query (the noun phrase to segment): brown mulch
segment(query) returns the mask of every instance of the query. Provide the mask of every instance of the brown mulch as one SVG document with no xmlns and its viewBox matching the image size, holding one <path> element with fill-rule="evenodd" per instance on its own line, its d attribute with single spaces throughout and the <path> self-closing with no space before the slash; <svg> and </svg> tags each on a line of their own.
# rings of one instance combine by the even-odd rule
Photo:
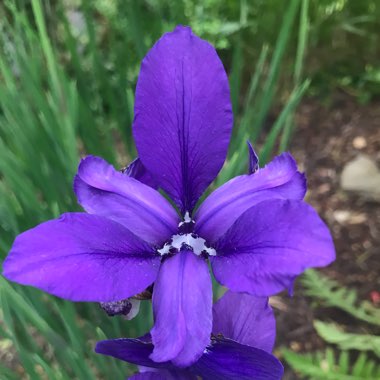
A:
<svg viewBox="0 0 380 380">
<path fill-rule="evenodd" d="M 344 94 L 336 94 L 329 106 L 324 106 L 314 100 L 307 100 L 300 106 L 297 117 L 298 126 L 290 150 L 297 160 L 301 170 L 306 172 L 308 180 L 308 189 L 307 200 L 319 213 L 329 226 L 333 234 L 337 255 L 336 262 L 321 271 L 345 286 L 356 289 L 360 300 L 367 300 L 375 304 L 380 292 L 380 203 L 366 200 L 355 194 L 342 191 L 339 184 L 340 175 L 345 164 L 360 154 L 365 154 L 375 160 L 380 169 L 380 100 L 367 105 L 358 105 L 355 100 Z M 360 331 L 362 323 L 336 309 L 328 308 L 312 309 L 311 300 L 303 295 L 302 288 L 298 280 L 294 297 L 290 298 L 283 294 L 277 300 L 280 310 L 276 311 L 278 324 L 277 347 L 284 346 L 300 352 L 314 351 L 325 347 L 325 343 L 316 334 L 312 323 L 314 318 L 341 323 L 353 330 Z M 298 378 L 288 369 L 284 379 L 293 379 Z M 364 326 L 370 334 L 370 326 Z"/>
</svg>

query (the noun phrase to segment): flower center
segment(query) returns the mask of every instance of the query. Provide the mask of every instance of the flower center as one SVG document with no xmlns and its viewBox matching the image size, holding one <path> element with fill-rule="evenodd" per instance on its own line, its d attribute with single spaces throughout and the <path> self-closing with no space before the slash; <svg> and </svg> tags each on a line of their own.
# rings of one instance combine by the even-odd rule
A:
<svg viewBox="0 0 380 380">
<path fill-rule="evenodd" d="M 199 255 L 216 256 L 216 251 L 212 248 L 207 245 L 206 240 L 196 234 L 192 232 L 195 224 L 195 221 L 190 218 L 189 212 L 186 212 L 184 219 L 178 226 L 179 232 L 178 234 L 172 236 L 170 240 L 160 249 L 157 250 L 160 255 L 163 256 L 169 254 L 173 254 L 177 253 L 181 250 L 186 249 L 191 250 L 194 254 Z"/>
</svg>

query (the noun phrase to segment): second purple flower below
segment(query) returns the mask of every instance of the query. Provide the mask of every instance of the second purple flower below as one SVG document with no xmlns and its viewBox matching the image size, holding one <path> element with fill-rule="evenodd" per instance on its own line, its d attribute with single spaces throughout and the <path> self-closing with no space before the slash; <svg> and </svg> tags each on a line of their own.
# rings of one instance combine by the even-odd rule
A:
<svg viewBox="0 0 380 380">
<path fill-rule="evenodd" d="M 228 292 L 213 305 L 213 335 L 201 357 L 192 365 L 184 369 L 175 367 L 171 362 L 158 363 L 150 359 L 153 347 L 150 334 L 136 339 L 117 339 L 98 342 L 96 352 L 129 362 L 140 366 L 141 373 L 132 376 L 130 380 L 195 380 L 199 377 L 206 380 L 246 380 L 250 379 L 261 380 L 278 380 L 282 378 L 283 369 L 281 363 L 271 354 L 275 339 L 275 319 L 266 297 L 256 297 L 246 294 Z"/>
</svg>

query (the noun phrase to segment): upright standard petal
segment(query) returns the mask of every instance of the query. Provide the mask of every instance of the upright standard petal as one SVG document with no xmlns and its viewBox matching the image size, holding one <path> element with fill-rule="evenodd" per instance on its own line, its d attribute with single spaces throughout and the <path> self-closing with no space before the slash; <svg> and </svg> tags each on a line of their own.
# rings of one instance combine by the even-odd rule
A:
<svg viewBox="0 0 380 380">
<path fill-rule="evenodd" d="M 187 211 L 191 212 L 201 194 L 213 180 L 221 168 L 225 159 L 232 129 L 232 116 L 228 80 L 222 64 L 214 48 L 207 42 L 194 35 L 189 27 L 177 27 L 173 32 L 165 34 L 153 47 L 143 60 L 136 90 L 135 115 L 133 130 L 139 156 L 143 164 L 154 177 L 162 189 L 166 191 L 179 207 L 183 214 Z"/>
<path fill-rule="evenodd" d="M 116 301 L 130 297 L 142 291 L 155 280 L 160 262 L 160 258 L 149 245 L 133 234 L 123 226 L 113 221 L 100 216 L 90 215 L 83 213 L 71 213 L 63 215 L 58 219 L 43 223 L 34 228 L 23 233 L 17 237 L 9 254 L 3 265 L 3 275 L 10 280 L 26 285 L 34 286 L 54 295 L 74 301 L 88 301 L 105 302 Z"/>
<path fill-rule="evenodd" d="M 155 324 L 151 332 L 153 343 L 155 347 L 151 358 L 155 361 L 162 362 L 171 360 L 176 365 L 180 367 L 188 366 L 198 359 L 209 342 L 212 326 L 212 292 L 211 279 L 206 261 L 190 251 L 183 251 L 162 262 L 153 293 L 153 308 L 155 319 Z"/>
<path fill-rule="evenodd" d="M 160 245 L 168 239 L 177 229 L 179 218 L 175 210 L 170 204 L 159 192 L 131 177 L 116 170 L 104 160 L 98 157 L 88 156 L 81 161 L 74 182 L 74 189 L 79 202 L 88 213 L 104 216 L 122 224 L 135 234 L 151 244 Z"/>
<path fill-rule="evenodd" d="M 294 278 L 308 268 L 326 266 L 335 259 L 335 252 L 333 242 L 328 228 L 315 212 L 312 207 L 301 201 L 276 199 L 262 202 L 246 211 L 220 239 L 216 244 L 217 256 L 211 258 L 214 275 L 219 282 L 234 291 L 250 293 L 259 296 L 267 296 L 272 295 L 286 288 L 291 290 Z"/>
<path fill-rule="evenodd" d="M 279 380 L 282 378 L 283 370 L 282 364 L 272 355 L 260 349 L 239 344 L 231 340 L 219 338 L 216 338 L 212 345 L 208 347 L 203 356 L 192 366 L 192 370 L 203 379 L 222 380 Z"/>
<path fill-rule="evenodd" d="M 272 352 L 275 340 L 275 333 L 276 329 L 275 322 L 275 318 L 272 310 L 268 303 L 268 297 L 256 297 L 249 294 L 227 291 L 224 296 L 215 303 L 213 307 L 213 332 L 216 336 L 221 333 L 224 337 L 231 339 L 239 343 L 261 349 L 268 352 Z"/>
<path fill-rule="evenodd" d="M 234 178 L 220 187 L 207 197 L 198 210 L 194 218 L 196 222 L 195 226 L 196 232 L 210 243 L 214 242 L 248 209 L 258 203 L 268 199 L 291 199 L 302 200 L 306 192 L 306 181 L 304 175 L 299 172 L 295 161 L 289 153 L 283 153 L 263 168 L 249 175 L 242 175 Z"/>
</svg>

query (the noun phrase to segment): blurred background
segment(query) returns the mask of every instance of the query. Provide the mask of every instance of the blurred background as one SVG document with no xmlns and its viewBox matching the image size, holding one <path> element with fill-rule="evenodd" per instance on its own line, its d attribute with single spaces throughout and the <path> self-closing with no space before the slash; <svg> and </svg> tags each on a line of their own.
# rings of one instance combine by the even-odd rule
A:
<svg viewBox="0 0 380 380">
<path fill-rule="evenodd" d="M 135 86 L 141 60 L 155 41 L 178 24 L 190 25 L 198 35 L 215 45 L 229 75 L 235 123 L 228 159 L 214 187 L 247 170 L 246 140 L 250 139 L 259 153 L 261 166 L 279 152 L 289 149 L 307 174 L 309 186 L 307 198 L 331 228 L 337 249 L 337 262 L 322 270 L 311 270 L 297 280 L 294 298 L 281 294 L 270 299 L 278 318 L 276 353 L 286 367 L 285 379 L 380 380 L 380 207 L 380 1 L 376 0 L 201 0 L 2 0 L 0 4 L 0 262 L 4 259 L 15 236 L 22 231 L 67 211 L 79 210 L 72 191 L 72 180 L 81 156 L 88 154 L 99 155 L 121 168 L 133 159 L 135 151 L 131 130 Z M 34 289 L 10 284 L 0 276 L 0 379 L 65 379 L 123 379 L 136 369 L 122 362 L 93 354 L 94 343 L 99 339 L 140 335 L 151 327 L 150 304 L 146 302 L 137 318 L 131 321 L 107 317 L 98 305 L 66 302 Z"/>
</svg>

